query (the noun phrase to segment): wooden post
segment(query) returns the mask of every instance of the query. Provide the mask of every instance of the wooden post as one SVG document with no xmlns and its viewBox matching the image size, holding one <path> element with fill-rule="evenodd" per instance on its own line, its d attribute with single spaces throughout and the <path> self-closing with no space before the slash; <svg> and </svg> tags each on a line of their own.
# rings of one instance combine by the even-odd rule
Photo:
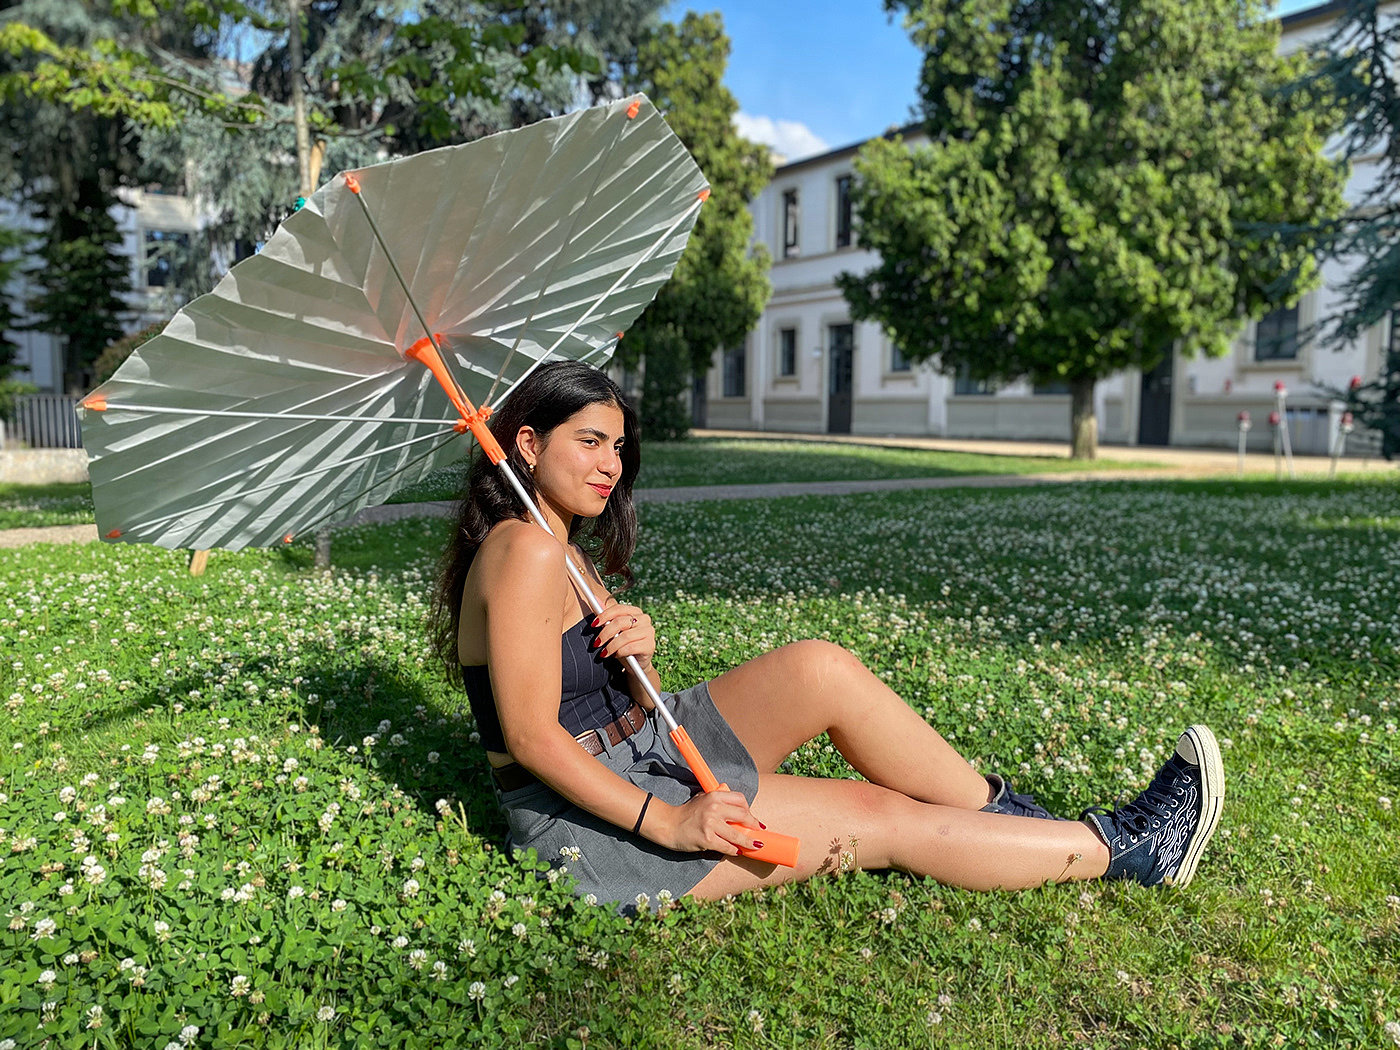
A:
<svg viewBox="0 0 1400 1050">
<path fill-rule="evenodd" d="M 207 566 L 209 550 L 196 550 L 191 552 L 189 567 L 190 576 L 199 576 L 203 575 Z"/>
</svg>

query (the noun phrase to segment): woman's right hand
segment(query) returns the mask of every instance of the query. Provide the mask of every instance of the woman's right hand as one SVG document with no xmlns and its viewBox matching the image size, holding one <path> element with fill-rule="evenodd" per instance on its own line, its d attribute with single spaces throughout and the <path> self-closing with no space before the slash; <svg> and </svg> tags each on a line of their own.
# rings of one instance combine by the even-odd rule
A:
<svg viewBox="0 0 1400 1050">
<path fill-rule="evenodd" d="M 664 816 L 652 839 L 671 849 L 684 852 L 714 851 L 729 855 L 737 855 L 740 849 L 756 849 L 762 845 L 762 826 L 751 812 L 743 794 L 728 790 L 725 784 L 718 791 L 698 794 L 682 806 L 666 806 L 658 816 Z"/>
</svg>

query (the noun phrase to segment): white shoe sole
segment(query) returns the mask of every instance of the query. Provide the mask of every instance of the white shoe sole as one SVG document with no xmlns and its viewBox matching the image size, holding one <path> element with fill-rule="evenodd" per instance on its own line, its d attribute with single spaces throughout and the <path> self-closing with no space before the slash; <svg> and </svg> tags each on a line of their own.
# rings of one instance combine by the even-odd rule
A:
<svg viewBox="0 0 1400 1050">
<path fill-rule="evenodd" d="M 1166 885 L 1185 887 L 1193 878 L 1198 864 L 1220 820 L 1225 794 L 1224 771 L 1219 747 L 1213 732 L 1205 725 L 1192 725 L 1182 735 L 1177 748 L 1184 753 L 1194 749 L 1194 760 L 1200 767 L 1202 806 L 1201 818 L 1186 845 L 1181 863 L 1174 875 L 1163 880 Z"/>
</svg>

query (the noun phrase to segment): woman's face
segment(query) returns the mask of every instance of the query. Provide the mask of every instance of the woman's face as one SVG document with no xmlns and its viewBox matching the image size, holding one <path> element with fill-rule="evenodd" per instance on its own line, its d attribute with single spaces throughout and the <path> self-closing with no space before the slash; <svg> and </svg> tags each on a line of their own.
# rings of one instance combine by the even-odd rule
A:
<svg viewBox="0 0 1400 1050">
<path fill-rule="evenodd" d="M 527 462 L 534 465 L 532 475 L 538 494 L 565 519 L 571 516 L 594 517 L 602 512 L 622 470 L 620 454 L 624 441 L 624 423 L 621 408 L 609 403 L 597 403 L 588 406 L 566 419 L 542 438 L 530 428 L 522 428 L 517 437 L 519 447 Z"/>
</svg>

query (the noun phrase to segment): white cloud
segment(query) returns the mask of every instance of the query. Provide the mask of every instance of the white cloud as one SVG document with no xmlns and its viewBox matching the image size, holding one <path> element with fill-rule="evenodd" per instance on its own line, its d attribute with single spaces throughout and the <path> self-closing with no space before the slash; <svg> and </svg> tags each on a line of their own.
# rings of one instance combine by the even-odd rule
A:
<svg viewBox="0 0 1400 1050">
<path fill-rule="evenodd" d="M 779 156 L 774 158 L 780 162 L 789 162 L 820 154 L 831 150 L 829 144 L 801 122 L 781 120 L 739 112 L 735 115 L 734 122 L 737 132 L 745 138 L 768 146 Z"/>
</svg>

